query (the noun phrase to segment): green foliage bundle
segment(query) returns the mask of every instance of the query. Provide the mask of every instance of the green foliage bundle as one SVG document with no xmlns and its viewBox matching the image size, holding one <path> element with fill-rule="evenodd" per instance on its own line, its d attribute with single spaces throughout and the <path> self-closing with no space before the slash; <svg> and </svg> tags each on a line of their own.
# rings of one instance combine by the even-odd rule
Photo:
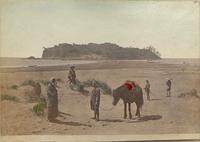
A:
<svg viewBox="0 0 200 142">
<path fill-rule="evenodd" d="M 43 115 L 44 114 L 44 110 L 47 108 L 47 104 L 45 98 L 39 98 L 38 102 L 36 102 L 38 103 L 34 105 L 32 109 L 35 114 L 39 116 L 39 115 Z"/>
</svg>

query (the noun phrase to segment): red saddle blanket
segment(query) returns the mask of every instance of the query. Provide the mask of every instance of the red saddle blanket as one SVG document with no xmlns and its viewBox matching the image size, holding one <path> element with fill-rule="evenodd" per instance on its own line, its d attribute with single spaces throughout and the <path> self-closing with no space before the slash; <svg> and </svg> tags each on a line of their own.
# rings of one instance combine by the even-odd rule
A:
<svg viewBox="0 0 200 142">
<path fill-rule="evenodd" d="M 136 86 L 134 82 L 132 81 L 128 81 L 123 85 L 127 87 L 129 91 L 135 88 Z"/>
</svg>

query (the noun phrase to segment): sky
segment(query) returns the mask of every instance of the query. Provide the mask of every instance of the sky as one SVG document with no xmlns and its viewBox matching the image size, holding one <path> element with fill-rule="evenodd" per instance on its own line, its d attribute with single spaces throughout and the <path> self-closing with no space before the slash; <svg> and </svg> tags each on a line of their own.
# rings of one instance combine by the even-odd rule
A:
<svg viewBox="0 0 200 142">
<path fill-rule="evenodd" d="M 199 11 L 200 6 L 197 2 L 184 0 L 185 1 L 145 1 L 123 0 L 41 0 L 0 0 L 0 57 L 28 57 L 30 56 L 41 57 L 43 49 L 43 47 L 52 47 L 61 43 L 75 43 L 79 44 L 96 43 L 101 43 L 108 42 L 117 44 L 124 47 L 130 47 L 143 48 L 150 45 L 156 48 L 161 54 L 163 58 L 200 58 L 200 27 L 199 29 L 200 19 Z"/>
</svg>

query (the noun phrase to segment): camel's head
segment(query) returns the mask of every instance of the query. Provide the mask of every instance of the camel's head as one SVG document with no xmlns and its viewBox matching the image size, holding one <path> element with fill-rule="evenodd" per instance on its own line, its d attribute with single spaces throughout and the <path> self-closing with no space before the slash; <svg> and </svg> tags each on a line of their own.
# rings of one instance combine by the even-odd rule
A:
<svg viewBox="0 0 200 142">
<path fill-rule="evenodd" d="M 120 96 L 115 89 L 114 91 L 113 89 L 112 93 L 113 99 L 113 103 L 112 103 L 114 106 L 118 103 L 120 99 Z"/>
</svg>

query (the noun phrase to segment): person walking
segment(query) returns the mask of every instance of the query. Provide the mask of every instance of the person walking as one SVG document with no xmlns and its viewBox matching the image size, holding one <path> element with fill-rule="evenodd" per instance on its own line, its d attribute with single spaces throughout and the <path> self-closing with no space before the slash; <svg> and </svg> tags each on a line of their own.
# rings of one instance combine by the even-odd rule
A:
<svg viewBox="0 0 200 142">
<path fill-rule="evenodd" d="M 144 88 L 147 96 L 147 100 L 150 101 L 150 85 L 149 80 L 146 80 L 146 83 L 145 88 Z"/>
<path fill-rule="evenodd" d="M 96 121 L 99 121 L 99 113 L 100 99 L 100 89 L 96 87 L 98 86 L 96 84 L 94 81 L 92 85 L 93 87 L 93 89 L 91 93 L 90 106 L 92 111 L 93 109 L 94 113 L 94 119 L 96 119 Z"/>
<path fill-rule="evenodd" d="M 58 96 L 56 86 L 57 86 L 56 84 L 56 80 L 55 78 L 51 78 L 47 88 L 47 94 L 48 100 L 47 98 L 48 102 L 48 119 L 50 122 L 55 120 L 55 119 L 58 115 Z"/>
<path fill-rule="evenodd" d="M 170 97 L 171 95 L 171 85 L 172 83 L 170 79 L 168 79 L 166 83 L 167 87 L 167 97 Z"/>
</svg>

